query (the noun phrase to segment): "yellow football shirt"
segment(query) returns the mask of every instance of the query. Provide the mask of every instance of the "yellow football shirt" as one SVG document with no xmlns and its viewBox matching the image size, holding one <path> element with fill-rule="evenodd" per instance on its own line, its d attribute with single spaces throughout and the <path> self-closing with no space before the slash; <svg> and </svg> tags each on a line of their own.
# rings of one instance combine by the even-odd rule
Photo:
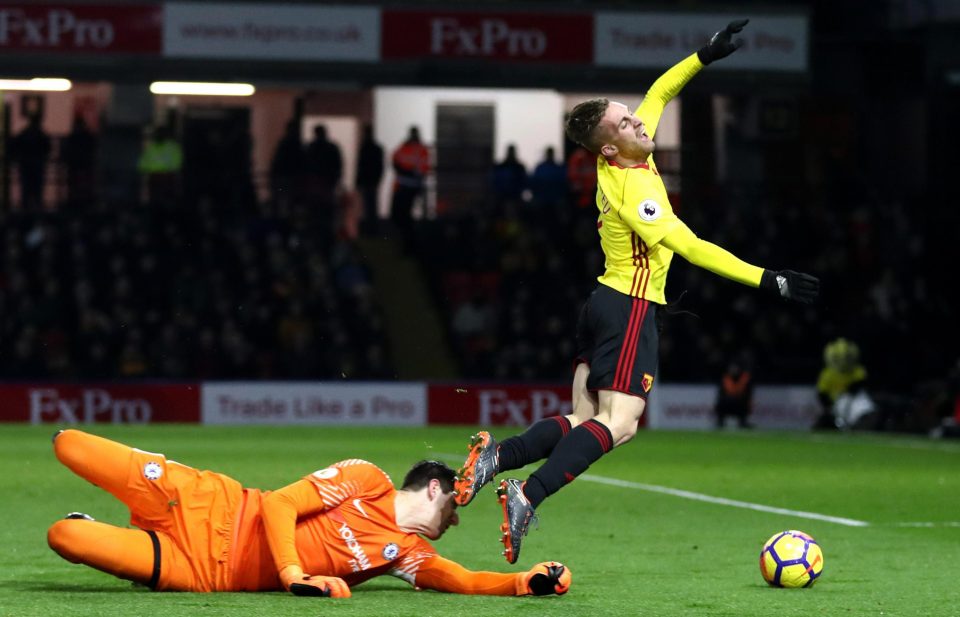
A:
<svg viewBox="0 0 960 617">
<path fill-rule="evenodd" d="M 665 305 L 666 276 L 674 253 L 659 243 L 667 234 L 683 224 L 673 211 L 664 185 L 651 155 L 647 163 L 626 169 L 602 156 L 597 156 L 598 187 L 596 201 L 599 212 L 597 224 L 605 259 L 605 273 L 598 278 L 599 282 L 628 295 Z M 653 139 L 664 107 L 703 66 L 695 53 L 662 74 L 651 87 L 635 114 L 644 121 L 647 134 Z"/>
<path fill-rule="evenodd" d="M 831 367 L 824 367 L 821 372 L 818 378 L 817 387 L 818 392 L 826 394 L 831 401 L 836 401 L 838 397 L 848 391 L 850 385 L 857 382 L 864 381 L 867 377 L 867 373 L 865 367 L 861 365 L 856 365 L 848 371 L 841 371 Z"/>
</svg>

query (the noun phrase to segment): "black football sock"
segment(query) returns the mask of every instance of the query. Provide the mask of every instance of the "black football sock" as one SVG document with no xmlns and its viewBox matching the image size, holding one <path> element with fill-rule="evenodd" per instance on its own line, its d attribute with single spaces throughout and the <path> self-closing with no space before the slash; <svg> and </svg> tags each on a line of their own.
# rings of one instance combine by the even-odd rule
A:
<svg viewBox="0 0 960 617">
<path fill-rule="evenodd" d="M 542 459 L 548 456 L 560 440 L 571 431 L 570 421 L 564 416 L 553 416 L 541 420 L 533 424 L 524 433 L 506 439 L 500 443 L 498 454 L 499 458 L 498 471 L 504 471 L 517 469 L 525 465 Z"/>
<path fill-rule="evenodd" d="M 609 429 L 601 423 L 591 419 L 575 428 L 565 437 L 559 441 L 545 463 L 529 477 L 524 487 L 524 493 L 535 508 L 550 495 L 558 491 L 585 471 L 594 462 L 600 458 L 613 447 L 613 440 Z"/>
</svg>

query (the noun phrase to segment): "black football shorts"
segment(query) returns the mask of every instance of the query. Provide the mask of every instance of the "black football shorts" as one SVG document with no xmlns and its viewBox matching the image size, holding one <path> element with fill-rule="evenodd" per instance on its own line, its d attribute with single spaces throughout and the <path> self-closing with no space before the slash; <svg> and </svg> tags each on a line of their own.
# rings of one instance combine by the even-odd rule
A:
<svg viewBox="0 0 960 617">
<path fill-rule="evenodd" d="M 577 326 L 577 363 L 584 362 L 591 368 L 586 387 L 591 391 L 613 390 L 646 398 L 652 388 L 658 364 L 659 330 L 657 323 L 657 313 L 661 308 L 658 304 L 624 294 L 600 283 L 589 297 L 580 314 Z"/>
</svg>

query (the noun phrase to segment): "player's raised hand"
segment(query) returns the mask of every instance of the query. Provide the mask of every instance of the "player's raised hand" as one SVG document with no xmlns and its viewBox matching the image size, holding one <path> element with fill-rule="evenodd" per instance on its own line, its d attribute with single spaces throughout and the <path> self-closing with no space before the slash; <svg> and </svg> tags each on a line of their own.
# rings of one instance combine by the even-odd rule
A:
<svg viewBox="0 0 960 617">
<path fill-rule="evenodd" d="M 525 575 L 525 582 L 530 594 L 539 596 L 552 594 L 561 595 L 565 594 L 568 590 L 572 581 L 572 575 L 569 569 L 559 562 L 550 561 L 537 564 Z"/>
<path fill-rule="evenodd" d="M 715 33 L 707 45 L 700 49 L 697 53 L 700 60 L 705 66 L 714 61 L 728 56 L 741 47 L 745 41 L 741 38 L 733 39 L 733 35 L 742 31 L 749 21 L 749 18 L 735 21 L 729 23 L 726 28 Z"/>
<path fill-rule="evenodd" d="M 805 304 L 812 304 L 819 295 L 819 280 L 814 276 L 789 270 L 776 271 L 764 270 L 760 283 L 761 289 L 777 294 L 785 300 L 793 301 Z"/>
<path fill-rule="evenodd" d="M 305 574 L 299 566 L 288 566 L 280 572 L 281 580 L 285 588 L 295 595 L 302 596 L 341 598 L 348 598 L 352 595 L 349 587 L 343 579 L 338 577 L 318 576 L 312 576 Z"/>
</svg>

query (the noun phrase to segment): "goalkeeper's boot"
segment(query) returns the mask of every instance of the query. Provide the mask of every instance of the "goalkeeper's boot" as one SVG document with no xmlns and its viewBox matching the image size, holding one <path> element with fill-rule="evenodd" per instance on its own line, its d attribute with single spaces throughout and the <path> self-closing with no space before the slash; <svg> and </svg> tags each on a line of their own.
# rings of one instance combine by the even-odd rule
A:
<svg viewBox="0 0 960 617">
<path fill-rule="evenodd" d="M 528 532 L 530 524 L 538 522 L 532 505 L 523 492 L 523 483 L 515 479 L 507 479 L 501 481 L 497 490 L 498 499 L 502 507 L 503 517 L 501 542 L 505 545 L 505 549 L 502 554 L 510 564 L 514 564 L 518 560 L 522 539 Z"/>
<path fill-rule="evenodd" d="M 471 437 L 468 456 L 463 466 L 458 470 L 455 485 L 456 494 L 455 499 L 458 506 L 465 506 L 471 502 L 481 487 L 493 479 L 498 470 L 499 459 L 498 454 L 498 444 L 491 434 L 485 431 L 481 431 Z"/>
<path fill-rule="evenodd" d="M 95 521 L 96 519 L 89 515 L 81 512 L 69 512 L 63 519 L 75 519 L 91 521 Z"/>
</svg>

